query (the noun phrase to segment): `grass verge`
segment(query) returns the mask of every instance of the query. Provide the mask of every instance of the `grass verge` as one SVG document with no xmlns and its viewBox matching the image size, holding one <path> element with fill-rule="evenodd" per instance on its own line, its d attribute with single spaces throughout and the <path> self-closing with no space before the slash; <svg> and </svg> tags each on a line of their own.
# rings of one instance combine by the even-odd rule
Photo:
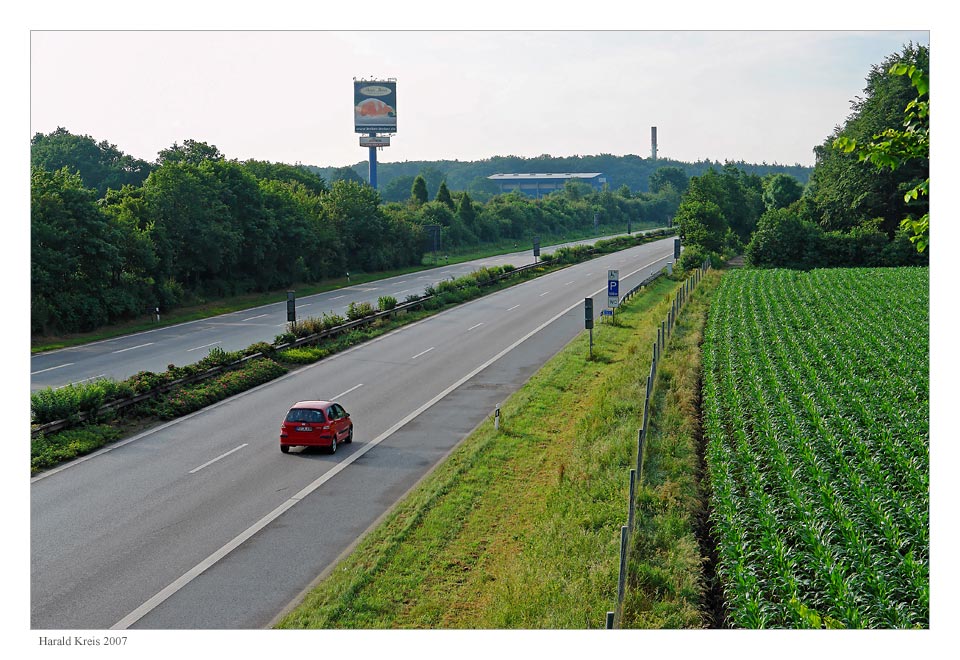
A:
<svg viewBox="0 0 960 660">
<path fill-rule="evenodd" d="M 603 627 L 605 614 L 616 602 L 620 528 L 628 513 L 629 470 L 635 463 L 636 432 L 641 424 L 645 382 L 649 367 L 649 351 L 679 283 L 662 277 L 633 299 L 618 313 L 616 325 L 604 324 L 595 329 L 594 360 L 588 360 L 588 335 L 581 334 L 501 406 L 502 424 L 498 433 L 488 419 L 427 477 L 294 609 L 278 622 L 280 628 L 501 628 L 578 629 Z"/>
<path fill-rule="evenodd" d="M 700 421 L 701 347 L 708 311 L 722 273 L 711 269 L 693 292 L 679 317 L 659 363 L 650 406 L 650 416 L 642 474 L 637 489 L 636 521 L 629 554 L 627 588 L 625 592 L 621 621 L 622 628 L 701 628 L 718 626 L 722 619 L 722 603 L 713 573 L 714 546 L 709 536 L 708 495 L 701 477 L 704 472 L 702 438 Z"/>
</svg>

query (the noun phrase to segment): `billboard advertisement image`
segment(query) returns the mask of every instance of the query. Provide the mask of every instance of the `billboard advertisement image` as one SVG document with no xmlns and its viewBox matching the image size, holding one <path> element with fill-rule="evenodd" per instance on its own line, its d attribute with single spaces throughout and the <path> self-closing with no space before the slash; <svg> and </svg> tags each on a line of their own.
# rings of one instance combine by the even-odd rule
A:
<svg viewBox="0 0 960 660">
<path fill-rule="evenodd" d="M 354 80 L 354 96 L 355 132 L 362 133 L 395 133 L 397 129 L 396 98 L 396 81 L 360 81 Z"/>
</svg>

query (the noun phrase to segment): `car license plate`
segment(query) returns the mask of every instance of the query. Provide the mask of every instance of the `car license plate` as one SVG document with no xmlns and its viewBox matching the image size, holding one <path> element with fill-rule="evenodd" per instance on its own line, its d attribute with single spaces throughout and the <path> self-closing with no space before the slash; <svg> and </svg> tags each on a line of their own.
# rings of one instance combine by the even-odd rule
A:
<svg viewBox="0 0 960 660">
<path fill-rule="evenodd" d="M 313 430 L 312 427 L 306 427 L 302 426 L 300 427 L 296 427 L 296 431 L 298 431 L 309 432 Z"/>
</svg>

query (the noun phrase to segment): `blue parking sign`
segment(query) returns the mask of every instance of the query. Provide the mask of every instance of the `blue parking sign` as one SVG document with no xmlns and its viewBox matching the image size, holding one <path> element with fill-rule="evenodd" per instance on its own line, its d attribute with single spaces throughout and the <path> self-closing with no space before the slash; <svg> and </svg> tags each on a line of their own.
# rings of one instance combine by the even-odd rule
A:
<svg viewBox="0 0 960 660">
<path fill-rule="evenodd" d="M 608 270 L 608 307 L 613 308 L 619 305 L 619 270 Z"/>
</svg>

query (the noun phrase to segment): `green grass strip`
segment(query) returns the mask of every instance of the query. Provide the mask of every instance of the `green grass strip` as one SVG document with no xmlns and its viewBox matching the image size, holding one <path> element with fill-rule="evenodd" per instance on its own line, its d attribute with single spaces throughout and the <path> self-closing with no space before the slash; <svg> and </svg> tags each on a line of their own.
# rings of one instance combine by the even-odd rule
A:
<svg viewBox="0 0 960 660">
<path fill-rule="evenodd" d="M 699 401 L 701 370 L 700 348 L 708 311 L 722 273 L 711 269 L 693 291 L 679 316 L 659 364 L 652 396 L 643 470 L 638 486 L 636 520 L 629 557 L 628 578 L 621 620 L 622 628 L 660 628 L 679 629 L 713 627 L 716 619 L 711 577 L 704 576 L 703 557 L 710 555 L 709 548 L 703 548 L 701 539 L 707 524 L 706 497 L 701 480 Z"/>
<path fill-rule="evenodd" d="M 650 348 L 679 283 L 662 278 L 629 302 L 617 316 L 617 325 L 597 324 L 593 360 L 588 360 L 588 334 L 582 333 L 501 406 L 503 423 L 498 433 L 489 418 L 403 500 L 299 605 L 279 622 L 280 628 L 508 628 L 569 629 L 600 628 L 616 599 L 620 530 L 628 511 L 629 469 L 635 464 L 636 436 L 640 424 Z"/>
</svg>

